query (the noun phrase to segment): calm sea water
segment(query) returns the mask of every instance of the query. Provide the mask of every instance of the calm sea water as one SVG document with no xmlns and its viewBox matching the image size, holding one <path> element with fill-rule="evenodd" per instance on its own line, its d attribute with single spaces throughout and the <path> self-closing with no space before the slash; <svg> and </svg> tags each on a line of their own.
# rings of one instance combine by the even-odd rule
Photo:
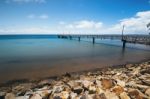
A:
<svg viewBox="0 0 150 99">
<path fill-rule="evenodd" d="M 128 63 L 139 62 L 141 61 L 150 59 L 150 47 L 148 46 L 136 44 L 127 44 L 127 48 L 123 50 L 122 47 L 122 43 L 118 40 L 102 40 L 96 39 L 96 44 L 92 44 L 92 39 L 81 39 L 81 41 L 80 42 L 75 39 L 71 40 L 65 39 L 58 39 L 57 37 L 53 36 L 33 36 L 29 35 L 31 36 L 0 36 L 0 82 L 2 82 L 15 79 L 22 79 L 27 78 L 32 79 L 41 77 L 45 77 L 57 75 L 60 75 L 66 72 L 73 72 L 87 70 L 104 67 L 114 65 L 118 65 Z"/>
</svg>

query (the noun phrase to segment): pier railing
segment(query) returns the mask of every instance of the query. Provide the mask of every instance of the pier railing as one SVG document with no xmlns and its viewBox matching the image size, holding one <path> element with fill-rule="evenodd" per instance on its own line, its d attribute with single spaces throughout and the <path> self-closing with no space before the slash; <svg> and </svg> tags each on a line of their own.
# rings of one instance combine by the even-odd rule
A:
<svg viewBox="0 0 150 99">
<path fill-rule="evenodd" d="M 125 44 L 128 43 L 134 43 L 143 44 L 150 45 L 150 35 L 76 35 L 78 34 L 70 35 L 65 34 L 61 35 L 58 35 L 58 38 L 66 38 L 70 39 L 74 38 L 78 38 L 79 42 L 81 38 L 92 38 L 93 43 L 95 43 L 95 39 L 98 39 L 96 38 L 101 39 L 113 39 L 111 40 L 116 39 L 118 39 L 122 41 L 123 43 L 123 47 L 125 47 Z"/>
</svg>

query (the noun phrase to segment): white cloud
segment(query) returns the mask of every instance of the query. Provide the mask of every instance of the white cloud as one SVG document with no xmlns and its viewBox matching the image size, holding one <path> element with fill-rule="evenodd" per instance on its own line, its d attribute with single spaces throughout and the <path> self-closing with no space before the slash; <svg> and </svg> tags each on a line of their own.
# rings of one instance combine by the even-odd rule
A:
<svg viewBox="0 0 150 99">
<path fill-rule="evenodd" d="M 75 23 L 75 27 L 81 29 L 90 29 L 101 28 L 102 26 L 102 22 L 97 22 L 84 20 L 82 21 L 80 21 Z"/>
<path fill-rule="evenodd" d="M 66 28 L 70 28 L 79 29 L 97 29 L 102 27 L 102 22 L 97 22 L 85 20 L 81 20 L 81 21 L 74 22 L 71 24 L 66 25 Z"/>
<path fill-rule="evenodd" d="M 137 12 L 133 17 L 125 18 L 121 20 L 117 23 L 110 26 L 108 26 L 100 21 L 84 20 L 83 20 L 72 22 L 68 23 L 70 22 L 61 21 L 57 23 L 59 24 L 53 26 L 53 28 L 48 28 L 51 26 L 43 27 L 33 27 L 35 26 L 28 28 L 3 28 L 1 27 L 0 31 L 1 35 L 3 33 L 37 33 L 64 33 L 62 32 L 69 33 L 79 33 L 90 34 L 88 33 L 97 34 L 121 34 L 123 24 L 124 26 L 125 24 L 125 34 L 148 34 L 147 24 L 150 22 L 150 11 L 143 11 L 141 12 Z M 29 18 L 46 19 L 49 17 L 45 14 L 37 16 L 37 15 L 32 14 L 27 17 Z"/>
<path fill-rule="evenodd" d="M 64 27 L 67 29 L 74 29 L 74 25 L 70 24 L 69 24 Z"/>
<path fill-rule="evenodd" d="M 44 14 L 42 15 L 40 15 L 39 18 L 42 19 L 48 19 L 50 17 L 48 15 Z"/>
<path fill-rule="evenodd" d="M 60 21 L 59 23 L 60 25 L 64 25 L 67 24 L 63 21 Z"/>
<path fill-rule="evenodd" d="M 123 19 L 119 21 L 120 22 L 109 27 L 105 27 L 100 30 L 99 33 L 110 34 L 121 34 L 122 30 L 122 26 L 125 25 L 125 29 L 124 33 L 127 34 L 148 34 L 148 30 L 147 25 L 150 21 L 150 11 L 144 11 L 140 12 L 137 12 L 135 16 L 128 18 Z"/>
<path fill-rule="evenodd" d="M 143 12 L 138 12 L 132 17 L 123 19 L 119 21 L 120 22 L 108 27 L 107 25 L 103 25 L 103 23 L 101 22 L 97 22 L 84 20 L 82 21 L 74 22 L 71 24 L 69 24 L 65 26 L 67 30 L 65 31 L 70 31 L 77 32 L 81 31 L 82 32 L 90 33 L 107 34 L 121 34 L 123 24 L 124 26 L 125 24 L 125 32 L 123 33 L 128 34 L 148 34 L 147 24 L 150 22 L 150 11 L 141 11 Z"/>
<path fill-rule="evenodd" d="M 147 27 L 146 27 L 147 25 L 150 21 L 150 11 L 142 11 L 144 12 L 139 12 L 133 17 L 124 19 L 120 21 L 120 25 L 125 25 L 126 27 L 126 32 L 132 34 L 130 33 L 135 33 L 142 34 L 147 33 Z"/>
<path fill-rule="evenodd" d="M 30 19 L 36 19 L 34 18 L 41 19 L 48 19 L 50 17 L 46 14 L 38 15 L 31 14 L 26 17 Z"/>
<path fill-rule="evenodd" d="M 8 27 L 4 29 L 1 29 L 0 27 L 0 33 L 7 34 L 21 34 L 19 33 L 24 34 L 47 34 L 52 33 L 56 33 L 59 31 L 56 32 L 55 29 L 49 28 L 51 27 L 44 26 L 46 27 L 42 26 L 44 27 L 30 27 L 20 28 Z"/>
<path fill-rule="evenodd" d="M 68 23 L 64 24 L 61 24 L 60 28 L 64 31 L 64 30 L 68 33 L 98 33 L 98 32 L 101 28 L 102 30 L 103 24 L 102 22 L 98 22 L 89 20 L 79 20 L 81 21 L 77 21 L 67 24 Z"/>
<path fill-rule="evenodd" d="M 36 18 L 35 17 L 35 15 L 33 14 L 31 14 L 27 16 L 27 18 L 32 19 Z"/>
<path fill-rule="evenodd" d="M 27 3 L 46 3 L 46 0 L 5 0 L 6 3 L 20 3 L 18 4 Z"/>
</svg>

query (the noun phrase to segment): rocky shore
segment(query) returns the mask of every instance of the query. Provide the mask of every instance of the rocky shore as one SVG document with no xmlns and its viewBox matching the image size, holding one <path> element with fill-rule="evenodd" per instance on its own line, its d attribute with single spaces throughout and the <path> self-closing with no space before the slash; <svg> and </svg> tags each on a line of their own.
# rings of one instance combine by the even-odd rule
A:
<svg viewBox="0 0 150 99">
<path fill-rule="evenodd" d="M 36 81 L 32 81 L 16 83 L 5 85 L 0 86 L 0 99 L 150 99 L 150 61 L 138 64 L 128 64 L 123 66 L 117 67 L 111 67 L 106 69 L 102 69 L 89 72 L 75 73 L 70 74 L 68 73 L 59 77 L 40 80 Z"/>
</svg>

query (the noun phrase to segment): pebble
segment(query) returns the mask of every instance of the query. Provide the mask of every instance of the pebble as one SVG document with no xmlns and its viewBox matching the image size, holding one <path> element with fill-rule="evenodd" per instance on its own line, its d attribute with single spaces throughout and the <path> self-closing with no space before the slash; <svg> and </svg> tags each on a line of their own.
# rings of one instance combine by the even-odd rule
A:
<svg viewBox="0 0 150 99">
<path fill-rule="evenodd" d="M 38 94 L 34 94 L 29 98 L 32 99 L 42 99 L 42 97 Z"/>
<path fill-rule="evenodd" d="M 5 97 L 5 99 L 15 99 L 16 98 L 14 94 L 12 93 L 7 93 Z"/>
<path fill-rule="evenodd" d="M 115 95 L 120 95 L 123 91 L 124 93 L 124 88 L 120 86 L 116 86 L 111 90 L 115 93 L 117 94 Z"/>
<path fill-rule="evenodd" d="M 67 73 L 61 77 L 57 77 L 57 79 L 50 79 L 40 80 L 39 82 L 35 83 L 32 82 L 28 83 L 20 84 L 16 85 L 12 85 L 12 87 L 4 87 L 0 88 L 0 99 L 150 99 L 150 62 L 145 62 L 147 63 L 135 64 L 129 64 L 124 67 L 116 68 L 111 68 L 97 71 L 87 72 L 89 73 L 84 72 L 80 74 L 71 74 Z"/>
<path fill-rule="evenodd" d="M 14 99 L 29 99 L 29 96 L 19 96 Z"/>
<path fill-rule="evenodd" d="M 129 91 L 129 96 L 133 99 L 143 99 L 143 98 L 140 94 L 138 90 L 132 89 Z"/>
<path fill-rule="evenodd" d="M 82 82 L 84 87 L 87 88 L 93 83 L 87 80 L 83 80 Z"/>
<path fill-rule="evenodd" d="M 79 94 L 83 92 L 83 88 L 79 86 L 74 88 L 73 87 L 73 92 Z"/>
<path fill-rule="evenodd" d="M 111 79 L 104 79 L 106 78 L 102 79 L 102 85 L 104 89 L 110 89 L 113 85 L 113 83 Z"/>
<path fill-rule="evenodd" d="M 146 95 L 150 97 L 150 88 L 148 88 L 145 92 Z"/>
<path fill-rule="evenodd" d="M 119 97 L 114 93 L 107 90 L 105 93 L 106 98 L 109 99 L 119 99 Z"/>
<path fill-rule="evenodd" d="M 118 79 L 116 79 L 118 85 L 124 87 L 125 87 L 125 82 Z"/>
<path fill-rule="evenodd" d="M 126 94 L 128 93 L 124 92 L 120 94 L 120 98 L 123 99 L 130 99 L 130 97 Z"/>
<path fill-rule="evenodd" d="M 90 85 L 92 86 L 89 86 L 89 94 L 93 94 L 96 93 L 96 87 L 94 85 Z"/>
<path fill-rule="evenodd" d="M 99 99 L 107 99 L 104 93 L 102 93 L 99 95 Z"/>
</svg>

